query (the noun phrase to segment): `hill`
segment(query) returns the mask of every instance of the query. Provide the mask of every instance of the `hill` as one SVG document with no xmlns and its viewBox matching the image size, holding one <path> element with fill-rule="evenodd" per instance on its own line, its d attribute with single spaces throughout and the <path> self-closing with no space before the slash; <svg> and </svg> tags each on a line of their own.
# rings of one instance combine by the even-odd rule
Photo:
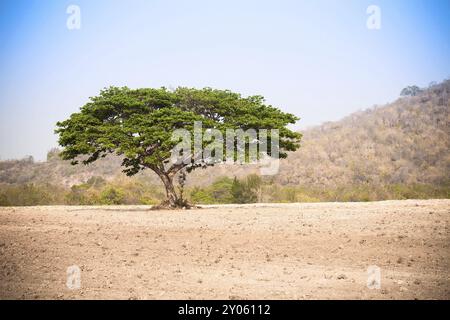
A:
<svg viewBox="0 0 450 320">
<path fill-rule="evenodd" d="M 361 187 L 374 190 L 391 186 L 421 186 L 426 189 L 440 188 L 439 197 L 448 197 L 450 180 L 450 127 L 449 106 L 450 79 L 417 92 L 412 96 L 403 97 L 385 106 L 376 106 L 366 110 L 354 113 L 337 122 L 330 122 L 305 130 L 301 148 L 281 161 L 279 174 L 263 179 L 262 184 L 270 186 L 264 189 L 271 192 L 259 192 L 258 201 L 284 201 L 323 200 L 320 196 L 314 197 L 319 191 Z M 120 157 L 109 157 L 87 166 L 73 166 L 59 159 L 57 149 L 49 152 L 46 162 L 34 162 L 32 158 L 4 161 L 0 162 L 0 194 L 9 188 L 32 184 L 34 186 L 46 185 L 59 186 L 67 189 L 88 183 L 87 188 L 91 187 L 94 182 L 104 187 L 109 183 L 117 181 L 128 186 L 135 185 L 135 192 L 142 193 L 142 189 L 149 188 L 155 192 L 153 186 L 159 186 L 159 180 L 150 172 L 144 172 L 132 178 L 125 177 L 121 174 Z M 188 187 L 207 188 L 214 183 L 218 177 L 243 177 L 258 172 L 257 166 L 247 165 L 245 166 L 218 166 L 195 172 L 188 177 Z M 303 193 L 308 190 L 306 199 L 297 196 L 298 191 L 293 190 L 294 195 L 281 197 L 273 196 L 272 192 L 285 187 L 292 188 L 303 188 Z M 367 199 L 381 199 L 389 196 L 381 194 Z M 333 195 L 325 200 L 334 200 Z M 231 182 L 227 180 L 229 192 Z"/>
<path fill-rule="evenodd" d="M 450 127 L 449 106 L 450 80 L 441 84 L 431 86 L 416 96 L 401 98 L 390 104 L 354 113 L 338 122 L 331 122 L 305 131 L 302 148 L 283 163 L 279 181 L 284 184 L 331 185 L 367 183 L 382 184 L 391 184 L 402 183 L 406 184 L 421 183 L 443 184 L 448 182 L 450 177 Z"/>
</svg>

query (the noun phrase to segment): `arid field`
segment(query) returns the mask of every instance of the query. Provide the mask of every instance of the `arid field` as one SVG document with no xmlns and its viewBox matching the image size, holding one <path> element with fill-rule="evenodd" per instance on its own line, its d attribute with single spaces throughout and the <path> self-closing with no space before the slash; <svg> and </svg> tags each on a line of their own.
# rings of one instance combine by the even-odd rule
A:
<svg viewBox="0 0 450 320">
<path fill-rule="evenodd" d="M 0 299 L 314 299 L 450 299 L 450 200 L 409 200 L 367 203 L 268 204 L 207 206 L 203 209 L 171 211 L 153 211 L 144 206 L 69 207 L 56 206 L 46 207 L 0 208 Z M 78 266 L 81 271 L 81 288 L 67 288 L 67 269 L 71 266 Z M 381 273 L 381 288 L 368 289 L 367 284 L 369 266 L 379 266 Z"/>
</svg>

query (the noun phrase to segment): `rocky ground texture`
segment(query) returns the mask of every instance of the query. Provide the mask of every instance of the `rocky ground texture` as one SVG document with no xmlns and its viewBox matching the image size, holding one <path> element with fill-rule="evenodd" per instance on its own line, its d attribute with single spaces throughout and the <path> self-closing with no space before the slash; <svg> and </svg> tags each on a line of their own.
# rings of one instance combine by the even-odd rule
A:
<svg viewBox="0 0 450 320">
<path fill-rule="evenodd" d="M 56 206 L 48 207 L 0 208 L 0 299 L 450 299 L 450 200 L 408 200 L 367 203 L 268 204 L 208 206 L 203 209 L 171 211 L 153 211 L 144 206 L 64 207 Z M 377 266 L 381 276 L 379 289 L 367 287 L 368 282 L 376 288 L 367 271 L 370 266 Z M 78 269 L 80 273 L 79 289 L 75 278 Z"/>
</svg>

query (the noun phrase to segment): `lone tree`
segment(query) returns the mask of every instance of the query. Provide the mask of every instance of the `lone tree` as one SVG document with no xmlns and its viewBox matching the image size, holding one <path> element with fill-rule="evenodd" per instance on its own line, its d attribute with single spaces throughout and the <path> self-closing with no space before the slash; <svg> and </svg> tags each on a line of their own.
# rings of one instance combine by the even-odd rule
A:
<svg viewBox="0 0 450 320">
<path fill-rule="evenodd" d="M 416 85 L 405 87 L 404 90 L 403 88 L 400 94 L 402 96 L 416 96 L 422 92 L 423 90 L 417 86 Z"/>
<path fill-rule="evenodd" d="M 224 133 L 228 129 L 253 129 L 257 131 L 261 129 L 279 129 L 279 143 L 277 152 L 280 158 L 287 158 L 286 151 L 294 151 L 298 148 L 301 135 L 288 129 L 286 125 L 294 123 L 299 119 L 291 114 L 282 112 L 276 108 L 265 104 L 262 96 L 243 97 L 239 94 L 226 90 L 181 88 L 171 91 L 164 88 L 156 89 L 151 88 L 135 89 L 111 87 L 101 91 L 99 95 L 91 98 L 78 112 L 71 115 L 69 119 L 58 123 L 55 131 L 59 136 L 59 144 L 64 148 L 60 156 L 66 160 L 72 160 L 73 166 L 80 161 L 86 165 L 110 154 L 116 154 L 123 157 L 122 165 L 126 174 L 132 176 L 145 169 L 150 169 L 158 175 L 165 187 L 167 198 L 163 204 L 167 207 L 182 207 L 188 205 L 181 195 L 186 173 L 200 167 L 212 166 L 218 162 L 199 161 L 193 156 L 187 161 L 176 163 L 170 161 L 173 149 L 180 142 L 173 138 L 172 133 L 179 128 L 194 133 L 194 122 L 201 121 L 203 133 L 212 128 Z M 174 182 L 178 180 L 180 186 L 177 191 Z M 272 157 L 273 150 L 268 149 L 267 154 Z M 225 143 L 219 140 L 215 142 Z M 246 147 L 250 141 L 246 141 Z"/>
</svg>

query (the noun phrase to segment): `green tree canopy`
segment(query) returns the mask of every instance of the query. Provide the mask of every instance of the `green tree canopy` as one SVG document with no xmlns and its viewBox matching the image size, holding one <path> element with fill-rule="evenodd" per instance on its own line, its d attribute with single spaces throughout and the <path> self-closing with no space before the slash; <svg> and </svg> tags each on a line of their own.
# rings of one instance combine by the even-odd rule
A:
<svg viewBox="0 0 450 320">
<path fill-rule="evenodd" d="M 166 189 L 168 206 L 183 206 L 183 201 L 174 186 L 174 176 L 181 172 L 190 171 L 200 166 L 213 165 L 215 163 L 194 163 L 194 159 L 188 163 L 171 163 L 170 159 L 173 148 L 180 142 L 172 139 L 172 133 L 177 129 L 183 129 L 193 133 L 195 121 L 201 121 L 203 130 L 213 128 L 225 133 L 225 129 L 279 129 L 279 157 L 286 158 L 288 152 L 298 149 L 301 135 L 285 127 L 298 121 L 297 117 L 266 104 L 261 96 L 243 97 L 239 94 L 226 90 L 217 90 L 209 88 L 197 89 L 181 87 L 171 91 L 164 88 L 156 89 L 151 88 L 135 89 L 111 87 L 101 91 L 99 95 L 91 98 L 78 112 L 71 115 L 69 119 L 57 123 L 56 133 L 59 134 L 59 144 L 64 147 L 61 155 L 63 159 L 72 160 L 72 165 L 81 161 L 86 165 L 112 153 L 123 156 L 124 172 L 128 175 L 133 175 L 144 169 L 151 169 L 160 177 Z M 267 153 L 271 155 L 270 148 Z"/>
<path fill-rule="evenodd" d="M 406 87 L 404 89 L 403 88 L 400 94 L 402 96 L 416 96 L 423 91 L 422 89 L 415 85 Z"/>
</svg>

